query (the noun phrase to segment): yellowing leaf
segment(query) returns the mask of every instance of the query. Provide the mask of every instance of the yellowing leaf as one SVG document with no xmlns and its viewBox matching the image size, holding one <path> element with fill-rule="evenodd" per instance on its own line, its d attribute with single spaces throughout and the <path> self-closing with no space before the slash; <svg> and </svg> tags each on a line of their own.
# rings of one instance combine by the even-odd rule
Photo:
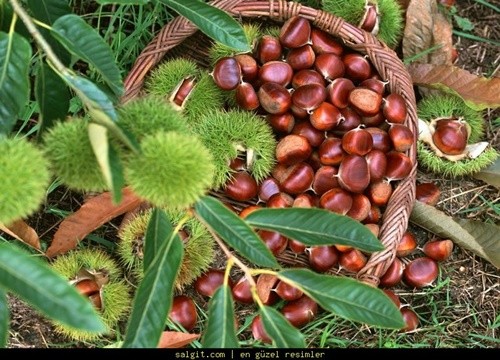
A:
<svg viewBox="0 0 500 360">
<path fill-rule="evenodd" d="M 170 331 L 164 331 L 162 334 L 157 348 L 180 348 L 185 346 L 189 344 L 193 341 L 199 338 L 201 336 L 198 334 L 193 334 L 180 332 Z"/>
<path fill-rule="evenodd" d="M 30 246 L 40 250 L 40 241 L 38 235 L 35 230 L 31 227 L 23 220 L 18 220 L 13 223 L 7 226 L 1 223 L 0 224 L 0 230 L 4 232 L 18 240 L 23 242 Z"/>
</svg>

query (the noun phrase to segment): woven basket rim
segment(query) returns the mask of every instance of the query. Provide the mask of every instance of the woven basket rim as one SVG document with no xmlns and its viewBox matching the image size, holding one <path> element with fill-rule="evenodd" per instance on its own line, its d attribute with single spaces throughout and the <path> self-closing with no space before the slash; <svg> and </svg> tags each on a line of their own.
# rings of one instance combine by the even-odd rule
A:
<svg viewBox="0 0 500 360">
<path fill-rule="evenodd" d="M 418 135 L 418 120 L 416 110 L 416 101 L 411 78 L 404 65 L 395 52 L 374 36 L 332 14 L 291 1 L 277 0 L 216 0 L 208 3 L 219 8 L 240 20 L 244 18 L 253 20 L 268 19 L 281 23 L 293 16 L 300 16 L 310 20 L 312 25 L 342 40 L 345 46 L 368 56 L 373 65 L 384 81 L 388 82 L 389 93 L 398 93 L 403 97 L 407 105 L 408 115 L 405 123 L 414 133 Z M 408 225 L 409 216 L 415 200 L 417 160 L 416 159 L 417 145 L 416 137 L 413 145 L 405 154 L 409 156 L 414 165 L 410 175 L 397 184 L 385 209 L 380 230 L 379 238 L 386 250 L 371 254 L 367 263 L 356 275 L 359 280 L 377 287 L 380 279 L 396 256 L 396 249 Z M 140 54 L 124 82 L 125 92 L 121 100 L 126 102 L 138 96 L 143 87 L 144 81 L 149 71 L 157 65 L 169 51 L 197 32 L 197 28 L 185 18 L 179 16 L 166 24 Z"/>
</svg>

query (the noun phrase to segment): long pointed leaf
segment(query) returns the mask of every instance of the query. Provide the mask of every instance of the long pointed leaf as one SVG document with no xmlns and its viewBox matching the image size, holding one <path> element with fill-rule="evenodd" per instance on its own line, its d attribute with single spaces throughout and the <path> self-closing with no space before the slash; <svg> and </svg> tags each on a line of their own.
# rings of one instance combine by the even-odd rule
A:
<svg viewBox="0 0 500 360">
<path fill-rule="evenodd" d="M 28 41 L 21 36 L 15 33 L 8 34 L 0 31 L 0 130 L 0 134 L 9 134 L 17 120 L 18 113 L 28 101 L 30 85 L 29 86 L 28 72 L 31 55 L 31 47 Z"/>
<path fill-rule="evenodd" d="M 234 310 L 234 305 L 231 294 L 231 290 L 228 286 L 224 284 L 217 289 L 210 301 L 208 311 L 208 323 L 203 335 L 202 343 L 203 347 L 210 348 L 235 348 L 239 347 L 234 321 L 235 317 Z"/>
<path fill-rule="evenodd" d="M 183 255 L 183 245 L 181 240 L 176 236 L 170 236 L 163 244 L 160 250 L 146 272 L 144 278 L 141 282 L 134 299 L 133 307 L 124 342 L 123 347 L 128 348 L 153 348 L 157 346 L 163 330 L 169 312 L 172 304 L 172 297 L 175 279 L 179 270 Z"/>
<path fill-rule="evenodd" d="M 155 208 L 152 213 L 145 235 L 144 258 L 144 271 L 145 273 L 160 250 L 164 242 L 172 235 L 174 230 L 173 227 L 164 211 Z M 176 233 L 174 237 L 179 237 Z"/>
<path fill-rule="evenodd" d="M 38 134 L 39 137 L 45 129 L 49 129 L 55 120 L 64 119 L 68 113 L 70 98 L 70 92 L 63 80 L 45 63 L 40 63 L 36 77 L 35 86 L 35 94 L 40 110 L 40 116 L 39 120 L 40 128 Z"/>
<path fill-rule="evenodd" d="M 303 334 L 288 321 L 283 315 L 273 308 L 264 305 L 260 309 L 260 313 L 264 328 L 269 337 L 274 340 L 275 343 L 278 348 L 305 348 L 306 346 Z"/>
<path fill-rule="evenodd" d="M 251 49 L 242 28 L 240 24 L 229 15 L 223 11 L 198 0 L 159 0 L 176 11 L 181 15 L 185 17 L 192 22 L 205 34 L 215 40 L 229 47 L 242 52 L 249 52 Z"/>
<path fill-rule="evenodd" d="M 321 275 L 305 269 L 289 269 L 278 272 L 278 277 L 283 280 L 302 290 L 306 294 L 320 305 L 324 309 L 346 319 L 381 327 L 399 329 L 405 325 L 401 314 L 399 310 L 388 296 L 381 290 L 365 284 L 351 278 L 343 277 L 335 277 L 327 275 Z"/>
<path fill-rule="evenodd" d="M 94 28 L 89 25 L 79 16 L 73 14 L 69 14 L 61 17 L 56 20 L 52 28 L 54 37 L 65 46 L 67 50 L 89 63 L 96 69 L 103 78 L 108 86 L 112 89 L 115 95 L 121 96 L 123 92 L 123 85 L 121 75 L 112 52 L 110 48 L 99 35 Z"/>
<path fill-rule="evenodd" d="M 323 209 L 309 208 L 295 208 L 277 209 L 269 208 L 267 209 L 260 209 L 249 214 L 245 219 L 250 225 L 260 229 L 264 229 L 279 232 L 288 237 L 299 241 L 306 245 L 331 245 L 336 244 L 352 246 L 364 251 L 371 252 L 385 249 L 380 242 L 367 228 L 358 222 L 346 216 L 342 216 Z"/>
<path fill-rule="evenodd" d="M 8 289 L 52 319 L 71 327 L 91 332 L 103 332 L 107 329 L 102 322 L 89 301 L 78 293 L 76 289 L 39 259 L 33 257 L 9 243 L 0 243 L 0 288 Z"/>
<path fill-rule="evenodd" d="M 110 4 L 129 5 L 143 5 L 147 4 L 150 0 L 96 0 L 97 3 L 103 5 Z"/>
<path fill-rule="evenodd" d="M 9 332 L 9 313 L 8 304 L 7 300 L 6 293 L 1 287 L 0 289 L 0 348 L 4 348 L 6 345 Z"/>
<path fill-rule="evenodd" d="M 195 211 L 205 224 L 215 232 L 227 243 L 236 250 L 243 256 L 257 265 L 265 267 L 277 268 L 279 265 L 271 252 L 264 243 L 250 227 L 247 223 L 240 218 L 217 199 L 206 195 L 195 204 Z"/>
</svg>

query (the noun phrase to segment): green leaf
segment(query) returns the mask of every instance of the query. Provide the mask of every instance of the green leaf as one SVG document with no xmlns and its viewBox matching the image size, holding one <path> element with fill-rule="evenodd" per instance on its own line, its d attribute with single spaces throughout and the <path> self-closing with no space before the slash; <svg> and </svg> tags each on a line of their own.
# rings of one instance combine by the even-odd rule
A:
<svg viewBox="0 0 500 360">
<path fill-rule="evenodd" d="M 351 278 L 318 274 L 306 269 L 288 269 L 280 271 L 277 275 L 280 279 L 300 289 L 307 295 L 314 300 L 324 309 L 346 319 L 380 327 L 398 329 L 402 328 L 405 324 L 399 310 L 392 301 L 382 290 L 360 282 Z"/>
<path fill-rule="evenodd" d="M 221 10 L 198 0 L 159 0 L 192 22 L 205 34 L 215 40 L 229 47 L 242 52 L 250 52 L 251 48 L 247 40 L 241 25 L 228 14 Z"/>
<path fill-rule="evenodd" d="M 29 93 L 30 87 L 28 73 L 31 55 L 31 47 L 28 41 L 24 38 L 16 33 L 12 33 L 8 34 L 0 31 L 0 129 L 0 133 L 9 134 L 17 120 L 18 113 L 25 106 L 29 99 Z"/>
<path fill-rule="evenodd" d="M 65 118 L 69 110 L 70 94 L 69 90 L 63 80 L 45 63 L 40 63 L 38 69 L 35 82 L 35 96 L 40 109 L 40 116 L 39 120 L 40 128 L 38 132 L 38 136 L 51 127 L 54 121 Z"/>
<path fill-rule="evenodd" d="M 69 51 L 92 65 L 100 74 L 116 96 L 121 96 L 123 92 L 123 85 L 121 75 L 112 52 L 110 48 L 94 29 L 89 25 L 79 16 L 72 14 L 68 14 L 57 19 L 53 25 L 52 30 L 53 36 Z"/>
<path fill-rule="evenodd" d="M 456 15 L 453 16 L 453 17 L 457 25 L 461 30 L 466 31 L 470 31 L 474 29 L 474 26 L 468 18 L 466 18 Z"/>
<path fill-rule="evenodd" d="M 5 348 L 7 342 L 9 331 L 9 314 L 8 303 L 5 291 L 0 287 L 0 348 Z"/>
<path fill-rule="evenodd" d="M 101 5 L 113 4 L 124 5 L 144 5 L 150 2 L 150 0 L 97 0 L 97 3 Z"/>
<path fill-rule="evenodd" d="M 165 212 L 155 208 L 152 213 L 145 235 L 144 256 L 143 264 L 144 268 L 144 272 L 146 272 L 161 248 L 163 244 L 173 233 L 174 229 Z M 178 233 L 173 236 L 178 237 Z"/>
<path fill-rule="evenodd" d="M 63 16 L 71 13 L 71 9 L 68 4 L 68 0 L 28 0 L 27 3 L 28 7 L 31 11 L 36 19 L 50 26 L 59 18 Z M 46 28 L 38 27 L 38 29 L 46 40 L 62 63 L 67 66 L 71 63 L 71 55 L 58 41 L 49 36 L 50 32 Z"/>
<path fill-rule="evenodd" d="M 214 294 L 209 303 L 208 310 L 208 321 L 206 329 L 204 331 L 204 336 L 202 340 L 203 347 L 208 348 L 239 348 L 239 343 L 236 335 L 235 322 L 234 305 L 231 294 L 231 290 L 228 285 L 224 284 L 217 289 Z"/>
<path fill-rule="evenodd" d="M 195 210 L 197 214 L 206 225 L 216 233 L 225 241 L 247 259 L 258 266 L 275 268 L 279 267 L 279 265 L 271 252 L 264 243 L 245 221 L 240 218 L 217 199 L 206 195 L 195 204 Z"/>
<path fill-rule="evenodd" d="M 121 200 L 121 191 L 124 184 L 123 170 L 121 166 L 120 160 L 118 155 L 112 147 L 108 137 L 108 129 L 101 125 L 93 123 L 89 123 L 88 128 L 89 139 L 98 163 L 107 184 L 111 189 L 113 194 L 113 203 L 118 204 Z"/>
<path fill-rule="evenodd" d="M 282 209 L 268 208 L 266 209 L 260 209 L 249 214 L 244 220 L 252 226 L 262 229 L 279 232 L 288 237 L 299 241 L 306 245 L 331 245 L 335 244 L 352 246 L 364 251 L 370 252 L 385 249 L 378 239 L 364 226 L 360 223 L 346 216 L 339 215 L 323 209 L 311 208 L 288 208 Z"/>
<path fill-rule="evenodd" d="M 6 289 L 32 305 L 53 320 L 71 327 L 86 331 L 100 333 L 107 331 L 105 326 L 89 301 L 79 294 L 77 290 L 62 277 L 47 266 L 47 264 L 8 243 L 0 243 L 0 288 Z"/>
<path fill-rule="evenodd" d="M 306 346 L 303 334 L 296 328 L 279 312 L 273 308 L 263 305 L 265 306 L 260 307 L 260 313 L 264 328 L 269 337 L 274 340 L 275 343 L 278 348 L 305 348 Z"/>
<path fill-rule="evenodd" d="M 163 243 L 157 255 L 145 273 L 144 278 L 141 282 L 135 296 L 132 312 L 124 341 L 123 347 L 128 348 L 154 348 L 157 346 L 172 304 L 172 296 L 174 288 L 174 282 L 180 267 L 183 255 L 183 245 L 179 237 L 170 235 Z"/>
</svg>

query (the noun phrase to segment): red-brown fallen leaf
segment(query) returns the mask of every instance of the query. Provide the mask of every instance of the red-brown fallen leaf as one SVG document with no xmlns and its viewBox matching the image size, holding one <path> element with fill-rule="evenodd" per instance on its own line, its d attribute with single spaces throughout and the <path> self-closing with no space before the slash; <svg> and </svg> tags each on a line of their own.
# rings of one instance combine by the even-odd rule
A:
<svg viewBox="0 0 500 360">
<path fill-rule="evenodd" d="M 35 230 L 31 227 L 23 220 L 17 220 L 11 224 L 7 225 L 0 223 L 0 230 L 4 232 L 18 240 L 23 242 L 32 247 L 40 250 L 40 242 L 39 237 Z"/>
<path fill-rule="evenodd" d="M 475 109 L 480 110 L 487 108 L 496 108 L 500 106 L 500 78 L 489 78 L 480 77 L 460 68 L 450 65 L 413 64 L 407 67 L 410 74 L 415 85 L 433 88 L 457 95 L 463 98 L 467 105 Z"/>
<path fill-rule="evenodd" d="M 268 302 L 273 294 L 276 294 L 272 291 L 279 280 L 275 275 L 267 274 L 261 274 L 257 279 L 256 286 L 258 295 L 261 300 L 264 304 L 268 304 Z"/>
<path fill-rule="evenodd" d="M 422 53 L 432 47 L 432 43 L 434 26 L 434 16 L 438 11 L 437 5 L 435 0 L 411 0 L 408 6 L 406 14 L 406 21 L 402 43 L 402 51 L 405 59 L 411 58 Z M 429 61 L 429 53 L 418 58 L 417 62 L 428 63 Z"/>
<path fill-rule="evenodd" d="M 164 331 L 162 334 L 157 348 L 180 348 L 185 346 L 189 344 L 193 341 L 199 338 L 200 336 L 199 334 L 195 334 L 179 332 L 171 331 Z"/>
<path fill-rule="evenodd" d="M 77 244 L 90 233 L 114 218 L 123 214 L 138 206 L 143 201 L 128 188 L 124 188 L 122 192 L 122 201 L 118 204 L 113 204 L 111 192 L 102 193 L 90 199 L 77 211 L 65 219 L 60 225 L 46 253 L 49 258 L 66 252 L 76 247 Z"/>
<path fill-rule="evenodd" d="M 437 45 L 441 46 L 429 54 L 429 63 L 438 65 L 445 64 L 450 65 L 453 63 L 452 58 L 453 41 L 452 38 L 452 25 L 450 20 L 440 12 L 436 12 L 438 13 L 433 14 L 433 22 L 432 42 L 431 46 L 437 46 Z"/>
</svg>

